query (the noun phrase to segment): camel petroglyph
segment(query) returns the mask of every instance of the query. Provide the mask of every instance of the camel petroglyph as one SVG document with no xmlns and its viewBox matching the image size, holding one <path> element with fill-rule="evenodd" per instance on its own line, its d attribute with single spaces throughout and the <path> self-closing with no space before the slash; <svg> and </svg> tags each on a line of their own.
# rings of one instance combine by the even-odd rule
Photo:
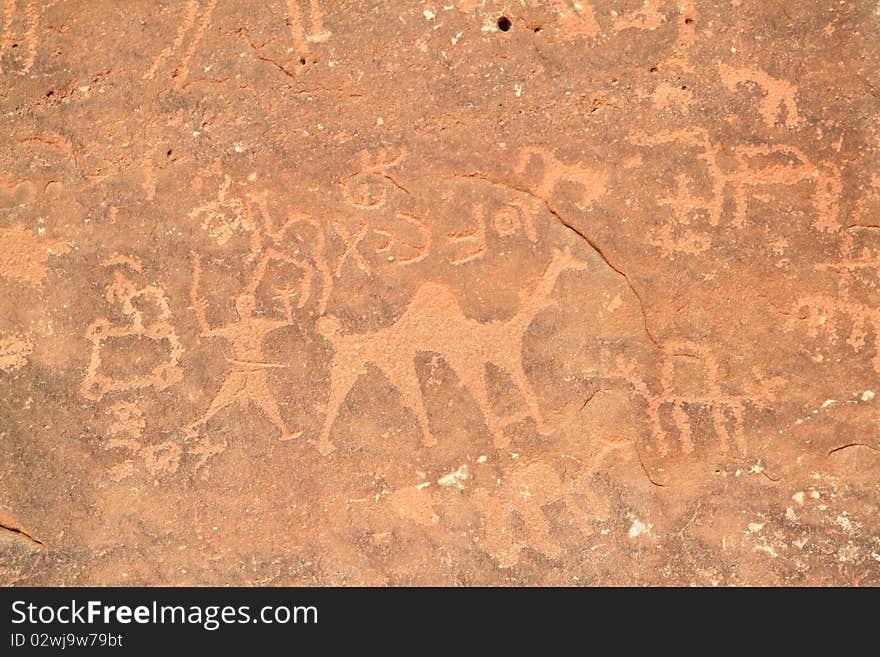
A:
<svg viewBox="0 0 880 657">
<path fill-rule="evenodd" d="M 522 365 L 523 335 L 539 313 L 555 304 L 551 294 L 560 275 L 566 269 L 585 270 L 588 265 L 572 256 L 569 252 L 557 250 L 545 271 L 531 290 L 521 292 L 520 309 L 509 319 L 483 323 L 465 316 L 452 290 L 444 284 L 432 282 L 422 284 L 401 316 L 391 325 L 368 333 L 342 334 L 339 319 L 325 315 L 316 324 L 317 331 L 332 343 L 334 351 L 330 372 L 330 388 L 324 425 L 317 445 L 322 453 L 330 453 L 335 448 L 330 439 L 330 431 L 345 398 L 368 363 L 377 366 L 398 388 L 404 404 L 415 412 L 426 447 L 436 443 L 431 431 L 415 363 L 416 354 L 423 352 L 440 354 L 471 393 L 484 416 L 497 448 L 509 444 L 501 423 L 492 411 L 485 378 L 485 367 L 489 362 L 509 375 L 525 399 L 529 412 L 541 433 L 549 433 L 550 429 L 542 414 L 538 400 Z"/>
</svg>

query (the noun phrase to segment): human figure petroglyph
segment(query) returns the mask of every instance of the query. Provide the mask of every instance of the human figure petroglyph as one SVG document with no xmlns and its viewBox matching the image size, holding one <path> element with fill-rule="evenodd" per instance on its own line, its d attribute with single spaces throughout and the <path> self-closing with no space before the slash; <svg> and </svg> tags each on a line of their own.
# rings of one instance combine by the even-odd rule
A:
<svg viewBox="0 0 880 657">
<path fill-rule="evenodd" d="M 269 210 L 269 192 L 249 192 L 242 197 L 229 195 L 230 177 L 225 175 L 216 199 L 196 208 L 189 216 L 197 219 L 204 217 L 201 225 L 221 243 L 227 242 L 234 229 L 249 232 L 249 253 L 247 259 L 254 263 L 249 282 L 233 299 L 238 319 L 223 326 L 213 327 L 206 317 L 206 302 L 199 297 L 202 272 L 201 256 L 192 252 L 193 280 L 190 292 L 191 302 L 203 337 L 222 337 L 231 344 L 233 354 L 225 359 L 232 365 L 202 415 L 185 428 L 190 441 L 198 436 L 198 429 L 224 408 L 233 404 L 256 405 L 278 429 L 282 440 L 291 440 L 302 433 L 290 430 L 284 420 L 276 397 L 269 386 L 269 370 L 288 366 L 267 361 L 263 355 L 263 341 L 271 331 L 294 324 L 293 297 L 296 297 L 296 310 L 302 309 L 310 299 L 316 299 L 316 311 L 323 314 L 332 291 L 333 275 L 326 258 L 326 239 L 323 225 L 308 214 L 294 209 L 281 221 L 276 221 Z M 258 293 L 267 282 L 271 267 L 276 264 L 292 267 L 299 275 L 296 284 L 275 285 L 272 298 L 281 305 L 283 316 L 261 316 L 255 312 Z M 199 465 L 225 449 L 225 441 L 215 444 L 204 437 L 187 451 L 199 458 Z M 308 257 L 300 253 L 303 241 L 302 228 L 310 232 L 311 252 Z M 315 293 L 319 281 L 321 294 Z M 232 219 L 223 218 L 230 212 Z"/>
<path fill-rule="evenodd" d="M 558 278 L 564 270 L 584 270 L 588 266 L 565 251 L 557 250 L 543 274 L 531 290 L 521 292 L 520 308 L 511 319 L 482 323 L 464 315 L 452 290 L 442 283 L 428 282 L 421 285 L 401 316 L 390 326 L 364 334 L 342 334 L 339 319 L 327 315 L 318 320 L 315 328 L 335 347 L 330 372 L 330 385 L 324 425 L 317 446 L 325 455 L 334 449 L 329 434 L 343 401 L 368 364 L 376 365 L 398 388 L 405 406 L 414 411 L 426 446 L 435 444 L 424 405 L 420 381 L 415 368 L 415 357 L 420 351 L 440 354 L 471 393 L 484 416 L 497 448 L 509 444 L 499 420 L 492 412 L 485 379 L 485 364 L 490 363 L 509 375 L 525 399 L 539 432 L 546 433 L 551 430 L 543 417 L 537 397 L 522 367 L 522 350 L 524 333 L 539 313 L 555 304 L 551 296 Z"/>
<path fill-rule="evenodd" d="M 749 82 L 754 82 L 764 93 L 759 105 L 759 112 L 767 126 L 772 127 L 777 123 L 780 111 L 784 112 L 784 124 L 788 127 L 796 127 L 800 121 L 795 95 L 797 91 L 796 86 L 786 81 L 772 77 L 764 71 L 756 68 L 735 68 L 720 62 L 719 69 L 722 82 L 730 91 L 735 91 L 739 85 Z"/>
<path fill-rule="evenodd" d="M 5 72 L 2 57 L 11 52 L 16 52 L 12 48 L 16 41 L 22 44 L 19 70 L 15 71 L 18 75 L 27 75 L 33 66 L 40 41 L 38 33 L 39 23 L 43 12 L 48 4 L 34 0 L 27 0 L 23 3 L 16 0 L 4 0 L 2 18 L 2 32 L 0 32 L 0 76 Z M 22 10 L 17 10 L 21 4 Z"/>
<path fill-rule="evenodd" d="M 166 62 L 176 53 L 180 52 L 179 64 L 171 72 L 175 88 L 181 88 L 187 80 L 189 73 L 189 65 L 192 58 L 201 43 L 217 4 L 218 0 L 207 0 L 204 4 L 196 0 L 187 0 L 183 18 L 178 27 L 173 43 L 161 51 L 144 74 L 143 79 L 153 79 L 161 66 Z"/>
<path fill-rule="evenodd" d="M 820 166 L 815 165 L 798 147 L 782 144 L 773 145 L 742 146 L 735 148 L 735 156 L 739 167 L 728 177 L 734 189 L 735 206 L 734 225 L 740 229 L 747 221 L 748 190 L 775 185 L 788 186 L 811 181 L 815 186 L 812 203 L 817 215 L 813 224 L 819 231 L 830 232 L 839 228 L 838 216 L 839 210 L 838 200 L 842 187 L 840 169 L 832 162 L 825 162 Z M 762 159 L 776 161 L 760 165 L 756 163 Z"/>
<path fill-rule="evenodd" d="M 282 290 L 281 301 L 285 309 L 285 317 L 281 319 L 257 316 L 254 312 L 256 304 L 256 289 L 264 271 L 258 267 L 250 285 L 235 297 L 235 307 L 239 320 L 220 327 L 212 327 L 207 320 L 205 312 L 205 303 L 198 295 L 201 272 L 201 258 L 193 252 L 193 283 L 190 291 L 192 307 L 195 311 L 202 337 L 222 337 L 231 344 L 233 355 L 226 359 L 232 366 L 203 414 L 187 426 L 187 433 L 190 438 L 197 436 L 197 428 L 203 425 L 222 409 L 236 402 L 245 407 L 251 403 L 260 408 L 280 431 L 282 440 L 294 439 L 302 433 L 290 430 L 282 417 L 278 403 L 269 385 L 268 370 L 272 368 L 283 368 L 287 365 L 267 361 L 263 354 L 263 341 L 268 333 L 276 329 L 293 324 L 292 290 Z M 261 263 L 265 263 L 273 254 L 266 253 Z"/>
<path fill-rule="evenodd" d="M 126 268 L 138 274 L 142 273 L 141 263 L 136 259 L 116 254 L 102 263 L 105 268 L 113 270 L 114 281 L 104 289 L 106 301 L 111 304 L 116 304 L 127 319 L 128 324 L 114 324 L 111 319 L 103 317 L 91 322 L 84 336 L 92 343 L 92 347 L 89 365 L 81 387 L 82 393 L 86 398 L 99 401 L 108 393 L 153 387 L 160 391 L 182 380 L 182 371 L 179 364 L 183 349 L 171 321 L 173 316 L 162 288 L 151 285 L 138 288 L 132 280 L 119 269 Z M 138 336 L 164 345 L 167 355 L 166 360 L 154 367 L 148 374 L 135 374 L 120 378 L 113 378 L 102 373 L 103 352 L 109 341 L 130 336 Z M 150 308 L 152 315 L 145 317 L 144 308 Z"/>
<path fill-rule="evenodd" d="M 608 174 L 602 171 L 591 169 L 578 162 L 567 164 L 559 160 L 549 150 L 539 147 L 527 147 L 520 150 L 518 160 L 513 172 L 523 175 L 532 170 L 534 160 L 538 161 L 540 174 L 537 182 L 529 185 L 534 196 L 548 203 L 560 183 L 575 183 L 581 187 L 579 209 L 586 209 L 598 198 L 605 193 L 608 178 Z"/>
<path fill-rule="evenodd" d="M 706 130 L 699 128 L 680 130 L 664 130 L 648 135 L 635 135 L 631 137 L 632 143 L 652 147 L 669 144 L 698 149 L 697 160 L 702 162 L 708 175 L 710 195 L 706 196 L 692 192 L 694 181 L 683 172 L 676 175 L 674 193 L 657 199 L 658 204 L 670 207 L 675 216 L 673 222 L 665 222 L 657 229 L 650 233 L 651 243 L 669 253 L 679 252 L 693 254 L 707 250 L 712 244 L 712 232 L 701 228 L 718 226 L 722 215 L 726 178 L 717 161 L 718 146 L 713 144 Z M 697 223 L 696 231 L 691 227 Z"/>
</svg>

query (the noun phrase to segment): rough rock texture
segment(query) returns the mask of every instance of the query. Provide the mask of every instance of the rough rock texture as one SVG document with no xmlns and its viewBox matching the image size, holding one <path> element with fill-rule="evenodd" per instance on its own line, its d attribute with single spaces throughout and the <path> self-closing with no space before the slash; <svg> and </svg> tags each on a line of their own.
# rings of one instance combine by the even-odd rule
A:
<svg viewBox="0 0 880 657">
<path fill-rule="evenodd" d="M 880 440 L 878 430 L 880 355 L 880 5 L 873 1 L 483 0 L 353 2 L 322 0 L 185 0 L 161 2 L 5 0 L 0 33 L 0 584 L 838 584 L 880 585 Z"/>
</svg>

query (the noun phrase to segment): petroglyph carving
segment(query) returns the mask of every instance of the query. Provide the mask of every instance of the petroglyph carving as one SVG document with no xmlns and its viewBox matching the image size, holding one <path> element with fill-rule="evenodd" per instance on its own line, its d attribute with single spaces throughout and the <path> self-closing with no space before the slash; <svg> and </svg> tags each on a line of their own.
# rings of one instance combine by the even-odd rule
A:
<svg viewBox="0 0 880 657">
<path fill-rule="evenodd" d="M 368 231 L 368 226 L 366 220 L 360 218 L 355 228 L 349 228 L 342 218 L 336 217 L 330 219 L 334 230 L 343 242 L 343 251 L 337 256 L 333 272 L 334 276 L 340 276 L 344 264 L 350 258 L 358 268 L 365 273 L 369 273 L 371 269 L 359 250 L 359 244 L 366 238 Z"/>
<path fill-rule="evenodd" d="M 106 413 L 113 416 L 114 421 L 109 428 L 109 434 L 114 435 L 125 433 L 132 438 L 137 438 L 141 436 L 145 428 L 145 420 L 142 412 L 136 404 L 125 401 L 115 403 L 107 409 Z"/>
<path fill-rule="evenodd" d="M 92 344 L 90 361 L 82 386 L 82 393 L 87 399 L 100 400 L 108 393 L 153 387 L 159 391 L 182 380 L 182 372 L 179 363 L 183 350 L 171 321 L 172 315 L 164 292 L 161 288 L 151 285 L 139 287 L 121 270 L 126 269 L 139 274 L 143 271 L 137 259 L 116 255 L 102 262 L 105 268 L 113 271 L 113 282 L 105 288 L 105 298 L 108 303 L 116 305 L 127 320 L 126 324 L 114 324 L 110 318 L 102 317 L 92 322 L 86 330 L 85 336 Z M 115 378 L 102 372 L 103 353 L 114 340 L 128 337 L 139 337 L 161 346 L 165 359 L 148 372 Z"/>
<path fill-rule="evenodd" d="M 535 211 L 527 202 L 517 199 L 497 209 L 492 213 L 491 226 L 499 236 L 504 237 L 515 235 L 522 229 L 530 242 L 538 242 L 538 236 L 535 224 Z"/>
<path fill-rule="evenodd" d="M 207 231 L 218 245 L 225 245 L 237 231 L 245 231 L 250 233 L 252 237 L 252 251 L 257 252 L 261 247 L 260 238 L 257 227 L 248 210 L 247 203 L 239 197 L 229 196 L 229 189 L 232 181 L 230 176 L 224 175 L 224 181 L 220 184 L 217 194 L 217 198 L 193 209 L 189 214 L 190 218 L 201 222 L 202 229 Z"/>
<path fill-rule="evenodd" d="M 388 254 L 388 259 L 400 265 L 414 264 L 423 260 L 430 254 L 431 240 L 431 230 L 430 226 L 425 218 L 409 212 L 397 212 L 394 218 L 397 225 L 401 223 L 414 229 L 419 235 L 418 243 L 414 243 L 401 236 L 402 231 L 396 227 L 373 228 L 374 232 L 386 239 L 386 243 L 381 247 L 377 249 L 377 253 Z"/>
<path fill-rule="evenodd" d="M 161 66 L 170 61 L 173 55 L 180 52 L 179 63 L 171 72 L 175 88 L 181 88 L 187 80 L 189 73 L 189 64 L 200 43 L 203 38 L 218 0 L 208 0 L 203 4 L 196 0 L 187 0 L 183 18 L 178 27 L 173 43 L 161 51 L 144 74 L 142 79 L 153 79 Z"/>
<path fill-rule="evenodd" d="M 662 345 L 664 353 L 661 364 L 659 392 L 654 393 L 638 374 L 636 364 L 618 361 L 617 367 L 634 390 L 645 399 L 652 440 L 659 455 L 666 456 L 673 452 L 669 432 L 664 428 L 663 415 L 667 412 L 678 439 L 678 448 L 683 455 L 693 454 L 695 447 L 692 425 L 692 416 L 701 411 L 708 412 L 714 434 L 718 437 L 721 453 L 728 453 L 732 447 L 741 455 L 746 453 L 747 447 L 744 430 L 744 415 L 745 403 L 756 402 L 751 396 L 726 393 L 722 391 L 717 359 L 713 353 L 702 345 L 687 341 L 669 341 Z M 679 367 L 689 368 L 691 376 L 679 377 Z M 685 381 L 698 381 L 686 385 Z"/>
<path fill-rule="evenodd" d="M 275 260 L 291 264 L 301 272 L 300 288 L 298 295 L 297 307 L 302 308 L 313 294 L 315 274 L 320 276 L 321 292 L 317 299 L 317 313 L 324 313 L 333 286 L 332 273 L 326 258 L 326 240 L 323 225 L 310 215 L 296 210 L 291 210 L 282 222 L 276 225 L 269 212 L 266 193 L 252 197 L 252 202 L 257 206 L 262 217 L 265 234 L 271 241 L 269 247 L 262 253 L 251 284 L 254 292 L 262 282 L 268 263 Z M 304 241 L 299 232 L 300 227 L 305 227 L 311 232 L 312 262 L 303 257 L 291 255 L 285 244 L 285 239 L 291 235 L 297 242 Z M 257 225 L 252 219 L 251 224 Z"/>
<path fill-rule="evenodd" d="M 658 247 L 668 254 L 676 253 L 697 254 L 709 248 L 712 242 L 712 231 L 700 229 L 704 227 L 718 227 L 723 208 L 725 177 L 717 162 L 718 147 L 712 143 L 707 132 L 700 128 L 686 130 L 662 131 L 651 135 L 633 136 L 632 141 L 637 144 L 651 146 L 674 144 L 697 149 L 696 160 L 703 162 L 709 183 L 709 196 L 692 192 L 695 183 L 684 172 L 675 176 L 675 192 L 657 199 L 658 204 L 670 207 L 674 216 L 673 221 L 666 221 L 658 228 L 649 233 L 650 243 Z"/>
<path fill-rule="evenodd" d="M 217 413 L 234 402 L 246 407 L 251 403 L 260 408 L 280 431 L 282 441 L 298 437 L 301 432 L 294 432 L 289 429 L 282 417 L 278 403 L 269 385 L 268 370 L 272 368 L 283 368 L 287 365 L 267 361 L 264 356 L 262 344 L 267 334 L 276 329 L 293 324 L 292 289 L 280 290 L 280 298 L 285 310 L 285 317 L 281 319 L 257 316 L 254 312 L 256 301 L 255 291 L 265 271 L 265 264 L 269 258 L 282 256 L 276 253 L 267 252 L 256 269 L 250 285 L 235 297 L 235 307 L 239 320 L 220 327 L 212 327 L 207 320 L 205 312 L 205 303 L 198 295 L 202 269 L 200 257 L 193 252 L 193 282 L 190 290 L 192 307 L 195 311 L 202 337 L 220 337 L 231 343 L 233 355 L 225 360 L 232 366 L 202 415 L 186 427 L 188 438 L 195 438 L 199 427 L 205 424 Z M 201 455 L 206 458 L 215 452 L 210 451 Z"/>
<path fill-rule="evenodd" d="M 588 168 L 580 163 L 566 164 L 562 162 L 546 149 L 538 147 L 527 147 L 520 150 L 519 158 L 514 170 L 516 174 L 528 174 L 534 170 L 533 162 L 537 159 L 539 175 L 537 184 L 530 185 L 533 194 L 548 203 L 559 184 L 566 183 L 573 183 L 581 186 L 578 208 L 584 210 L 605 192 L 608 176 L 605 172 Z"/>
<path fill-rule="evenodd" d="M 2 33 L 0 33 L 0 76 L 5 72 L 4 60 L 13 60 L 13 65 L 10 69 L 17 68 L 16 74 L 25 75 L 29 73 L 35 61 L 39 44 L 38 29 L 41 16 L 48 4 L 37 0 L 26 0 L 22 3 L 18 0 L 4 0 L 2 18 Z M 17 57 L 13 57 L 12 53 L 22 53 Z"/>
<path fill-rule="evenodd" d="M 332 343 L 334 351 L 330 372 L 330 387 L 324 426 L 317 445 L 321 452 L 327 454 L 334 449 L 329 434 L 343 401 L 368 364 L 376 365 L 398 388 L 404 404 L 415 412 L 423 437 L 423 444 L 430 446 L 436 442 L 431 432 L 414 360 L 419 352 L 430 352 L 441 355 L 470 392 L 484 416 L 497 447 L 503 447 L 509 442 L 498 419 L 491 410 L 485 378 L 485 364 L 491 363 L 510 376 L 527 402 L 529 412 L 542 434 L 551 431 L 543 417 L 538 400 L 522 367 L 522 347 L 523 335 L 537 315 L 554 304 L 552 293 L 557 279 L 565 269 L 582 270 L 587 266 L 566 252 L 556 251 L 546 270 L 532 289 L 521 293 L 520 310 L 509 320 L 481 323 L 464 315 L 451 289 L 444 284 L 429 282 L 419 287 L 403 314 L 390 326 L 365 334 L 342 334 L 339 319 L 326 315 L 317 322 L 317 331 Z"/>
<path fill-rule="evenodd" d="M 145 426 L 145 420 L 141 411 L 136 405 L 129 402 L 120 402 L 108 408 L 107 413 L 113 416 L 114 421 L 107 431 L 111 437 L 104 442 L 103 447 L 108 450 L 124 450 L 140 458 L 144 467 L 150 475 L 173 474 L 178 470 L 183 451 L 177 443 L 168 441 L 152 445 L 144 445 L 141 439 Z M 110 470 L 110 477 L 115 481 L 119 481 L 135 473 L 135 467 L 130 459 L 125 462 L 118 464 Z M 129 437 L 118 437 L 126 434 Z"/>
<path fill-rule="evenodd" d="M 761 145 L 757 146 L 741 146 L 736 149 L 736 158 L 739 166 L 730 179 L 734 189 L 736 206 L 734 221 L 736 227 L 744 226 L 747 218 L 748 198 L 748 189 L 752 189 L 776 185 L 785 186 L 808 182 L 815 185 L 812 203 L 817 215 L 813 225 L 819 230 L 829 232 L 839 228 L 838 216 L 839 212 L 838 199 L 842 186 L 839 168 L 833 162 L 826 162 L 821 166 L 814 165 L 804 153 L 796 147 L 787 145 Z"/>
<path fill-rule="evenodd" d="M 844 273 L 853 278 L 872 285 L 876 283 L 880 274 L 880 242 L 877 238 L 880 234 L 876 225 L 861 225 L 857 223 L 846 228 L 841 237 L 840 257 L 830 261 L 817 264 L 817 269 Z"/>
<path fill-rule="evenodd" d="M 880 334 L 880 308 L 872 307 L 852 300 L 845 287 L 837 296 L 823 295 L 813 295 L 802 297 L 796 301 L 786 322 L 786 330 L 792 330 L 806 323 L 806 335 L 811 338 L 823 336 L 829 346 L 836 344 L 845 327 L 850 326 L 845 343 L 857 354 L 870 342 L 870 346 L 875 351 L 871 362 L 875 371 L 880 373 L 880 344 L 877 339 Z"/>
<path fill-rule="evenodd" d="M 36 287 L 40 287 L 47 271 L 47 262 L 50 256 L 64 254 L 70 250 L 70 245 L 63 241 L 43 238 L 37 233 L 22 226 L 13 226 L 8 228 L 0 228 L 0 244 L 4 245 L 0 253 L 0 275 L 21 281 Z"/>
<path fill-rule="evenodd" d="M 467 229 L 448 232 L 445 237 L 455 248 L 456 252 L 449 261 L 454 265 L 460 265 L 483 257 L 488 251 L 487 225 L 501 237 L 509 237 L 522 230 L 530 242 L 537 242 L 538 237 L 535 223 L 534 210 L 528 203 L 520 199 L 515 199 L 491 212 L 489 223 L 486 219 L 486 211 L 482 202 L 471 206 L 470 217 L 473 221 Z"/>
<path fill-rule="evenodd" d="M 295 51 L 299 57 L 309 53 L 309 44 L 326 42 L 332 35 L 330 31 L 325 29 L 323 25 L 323 13 L 319 0 L 309 0 L 309 6 L 310 22 L 309 33 L 306 32 L 299 5 L 299 0 L 287 0 L 288 20 Z"/>
<path fill-rule="evenodd" d="M 722 63 L 719 66 L 722 81 L 729 90 L 735 91 L 739 85 L 749 82 L 755 83 L 763 91 L 763 97 L 760 102 L 759 111 L 767 126 L 772 127 L 776 124 L 781 111 L 783 113 L 783 125 L 794 128 L 800 121 L 795 95 L 797 90 L 796 86 L 788 82 L 773 77 L 758 68 L 734 68 Z"/>
<path fill-rule="evenodd" d="M 400 165 L 407 155 L 406 149 L 402 146 L 395 155 L 385 149 L 381 149 L 374 155 L 367 151 L 362 151 L 360 155 L 360 170 L 337 182 L 346 201 L 358 209 L 369 210 L 377 210 L 383 208 L 387 202 L 389 185 L 409 195 L 409 193 L 393 174 L 392 170 Z"/>
<path fill-rule="evenodd" d="M 27 337 L 14 334 L 0 337 L 0 372 L 5 372 L 10 373 L 18 370 L 22 368 L 27 364 L 27 360 L 33 350 L 33 343 Z"/>
<path fill-rule="evenodd" d="M 464 242 L 467 244 L 464 250 L 452 258 L 451 263 L 455 265 L 463 264 L 483 256 L 487 248 L 485 214 L 483 204 L 475 204 L 471 209 L 471 216 L 475 222 L 471 229 L 462 231 L 455 231 L 447 233 L 447 238 L 454 243 Z"/>
<path fill-rule="evenodd" d="M 432 232 L 426 218 L 410 212 L 397 212 L 385 223 L 373 227 L 368 219 L 355 217 L 357 223 L 351 226 L 341 217 L 330 218 L 330 224 L 343 243 L 342 249 L 336 257 L 333 272 L 333 276 L 341 276 L 345 263 L 350 260 L 361 271 L 368 274 L 373 271 L 373 267 L 364 255 L 369 256 L 368 239 L 371 235 L 376 235 L 381 243 L 372 247 L 372 252 L 382 257 L 385 261 L 399 265 L 408 265 L 420 262 L 429 256 L 431 248 Z"/>
<path fill-rule="evenodd" d="M 574 497 L 576 486 L 563 481 L 551 465 L 543 462 L 514 465 L 505 475 L 501 484 L 493 491 L 481 488 L 473 491 L 470 500 L 481 513 L 484 532 L 484 546 L 488 553 L 493 556 L 502 568 L 512 567 L 519 562 L 521 549 L 530 548 L 548 558 L 555 559 L 562 555 L 563 549 L 550 538 L 550 524 L 543 510 L 547 505 L 562 501 L 566 504 L 569 513 L 580 529 L 586 534 L 593 533 L 589 518 L 582 510 Z M 513 514 L 519 517 L 520 532 L 514 522 Z"/>
</svg>

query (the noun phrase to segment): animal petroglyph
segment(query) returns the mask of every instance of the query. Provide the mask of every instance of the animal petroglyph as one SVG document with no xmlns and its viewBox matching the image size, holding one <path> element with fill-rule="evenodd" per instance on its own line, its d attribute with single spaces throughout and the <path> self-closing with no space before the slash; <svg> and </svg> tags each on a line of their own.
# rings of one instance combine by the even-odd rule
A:
<svg viewBox="0 0 880 657">
<path fill-rule="evenodd" d="M 161 51 L 144 74 L 142 79 L 153 79 L 161 66 L 170 61 L 176 53 L 180 53 L 178 64 L 171 72 L 175 88 L 181 88 L 187 80 L 189 73 L 189 64 L 205 34 L 218 0 L 208 0 L 203 4 L 196 0 L 187 0 L 182 21 L 179 24 L 173 43 Z"/>
<path fill-rule="evenodd" d="M 33 350 L 33 344 L 27 337 L 13 334 L 0 337 L 0 372 L 5 372 L 10 373 L 18 370 L 24 367 L 27 363 L 28 358 Z"/>
<path fill-rule="evenodd" d="M 673 452 L 669 432 L 664 426 L 662 417 L 667 411 L 670 415 L 672 427 L 678 440 L 678 448 L 683 455 L 691 455 L 696 448 L 692 424 L 694 415 L 701 410 L 708 411 L 713 431 L 718 440 L 722 453 L 728 453 L 731 447 L 743 456 L 748 450 L 744 430 L 744 411 L 746 403 L 755 401 L 750 396 L 726 393 L 722 389 L 717 359 L 713 353 L 703 345 L 687 341 L 669 341 L 662 345 L 664 353 L 661 364 L 659 392 L 654 393 L 637 373 L 635 365 L 618 362 L 618 368 L 623 374 L 623 378 L 646 400 L 651 437 L 658 454 L 665 457 Z M 684 385 L 678 375 L 677 369 L 687 365 L 694 366 L 702 376 L 691 377 L 699 382 L 692 386 Z"/>
<path fill-rule="evenodd" d="M 561 183 L 572 183 L 580 186 L 581 190 L 577 207 L 583 210 L 587 209 L 593 202 L 605 193 L 608 177 L 607 173 L 586 167 L 579 162 L 567 164 L 559 160 L 548 150 L 538 147 L 528 147 L 521 149 L 514 172 L 521 175 L 528 174 L 535 171 L 533 161 L 538 160 L 538 182 L 529 185 L 533 195 L 545 202 L 549 202 L 555 190 Z"/>
<path fill-rule="evenodd" d="M 164 291 L 159 287 L 150 285 L 139 288 L 121 269 L 127 269 L 138 274 L 142 273 L 141 263 L 133 258 L 116 255 L 102 262 L 105 268 L 113 270 L 114 281 L 104 289 L 107 303 L 116 305 L 128 321 L 124 324 L 114 324 L 110 318 L 102 317 L 92 322 L 86 330 L 85 336 L 92 344 L 91 357 L 85 377 L 82 383 L 82 393 L 87 399 L 100 400 L 108 393 L 153 387 L 159 391 L 182 380 L 182 371 L 179 364 L 183 349 L 171 321 L 172 315 Z M 138 337 L 155 343 L 167 357 L 148 372 L 115 378 L 102 372 L 103 354 L 115 340 L 128 337 Z"/>
<path fill-rule="evenodd" d="M 0 275 L 21 281 L 36 287 L 40 287 L 46 275 L 48 259 L 52 256 L 67 253 L 70 249 L 70 245 L 64 241 L 43 238 L 37 233 L 22 226 L 13 226 L 6 228 L 0 228 L 0 244 L 4 245 L 0 253 Z"/>
<path fill-rule="evenodd" d="M 491 363 L 510 376 L 527 402 L 528 409 L 540 432 L 548 432 L 538 400 L 522 367 L 522 337 L 538 313 L 554 305 L 552 293 L 559 275 L 566 269 L 583 270 L 588 266 L 564 251 L 556 251 L 545 272 L 529 292 L 522 291 L 519 311 L 509 320 L 482 323 L 464 316 L 452 290 L 444 284 L 431 282 L 422 284 L 401 316 L 390 326 L 364 334 L 342 334 L 339 319 L 328 315 L 318 320 L 317 329 L 335 347 L 330 372 L 330 386 L 324 425 L 317 446 L 325 455 L 334 449 L 329 434 L 343 401 L 368 363 L 377 366 L 398 388 L 404 404 L 415 412 L 426 446 L 436 442 L 431 432 L 415 364 L 415 356 L 422 351 L 440 354 L 471 393 L 484 416 L 496 446 L 503 447 L 509 442 L 498 419 L 491 410 L 485 378 L 485 365 Z"/>
<path fill-rule="evenodd" d="M 759 104 L 759 111 L 766 125 L 770 127 L 774 126 L 777 122 L 781 112 L 783 112 L 785 127 L 795 127 L 800 121 L 795 95 L 797 90 L 796 86 L 788 82 L 773 77 L 760 69 L 752 68 L 734 68 L 723 63 L 719 65 L 721 80 L 730 91 L 735 91 L 739 85 L 749 82 L 755 83 L 763 92 L 763 96 Z"/>
<path fill-rule="evenodd" d="M 280 299 L 285 309 L 285 317 L 281 319 L 257 316 L 254 312 L 256 301 L 255 291 L 266 269 L 258 266 L 250 285 L 235 297 L 235 307 L 239 320 L 220 327 L 212 327 L 207 320 L 205 312 L 205 303 L 198 295 L 202 269 L 200 257 L 193 252 L 193 282 L 191 288 L 191 302 L 200 327 L 202 337 L 219 337 L 228 341 L 232 347 L 233 355 L 225 360 L 232 366 L 204 412 L 186 428 L 189 438 L 195 438 L 198 428 L 227 406 L 237 402 L 245 408 L 251 403 L 260 408 L 280 431 L 282 441 L 298 437 L 301 432 L 291 431 L 283 419 L 276 398 L 269 385 L 268 370 L 272 368 L 283 368 L 287 365 L 267 361 L 263 354 L 263 341 L 268 333 L 276 329 L 293 324 L 292 290 L 282 290 Z M 279 256 L 267 253 L 261 262 L 264 266 L 268 258 Z"/>
<path fill-rule="evenodd" d="M 842 187 L 839 168 L 833 162 L 826 162 L 821 166 L 814 165 L 804 153 L 796 147 L 787 145 L 738 146 L 735 153 L 739 168 L 729 177 L 734 189 L 736 207 L 734 221 L 736 227 L 744 226 L 747 218 L 748 200 L 748 189 L 778 185 L 787 186 L 808 182 L 815 185 L 812 203 L 817 215 L 813 225 L 819 230 L 829 232 L 839 228 L 838 216 L 839 212 L 838 200 Z"/>
<path fill-rule="evenodd" d="M 41 16 L 48 4 L 34 0 L 26 0 L 22 2 L 15 0 L 4 0 L 2 10 L 2 32 L 0 32 L 0 75 L 7 71 L 4 61 L 13 60 L 13 66 L 8 66 L 10 70 L 15 69 L 16 74 L 25 75 L 29 73 L 35 61 L 39 44 L 38 28 Z M 22 53 L 17 57 L 13 57 L 12 53 Z"/>
</svg>

